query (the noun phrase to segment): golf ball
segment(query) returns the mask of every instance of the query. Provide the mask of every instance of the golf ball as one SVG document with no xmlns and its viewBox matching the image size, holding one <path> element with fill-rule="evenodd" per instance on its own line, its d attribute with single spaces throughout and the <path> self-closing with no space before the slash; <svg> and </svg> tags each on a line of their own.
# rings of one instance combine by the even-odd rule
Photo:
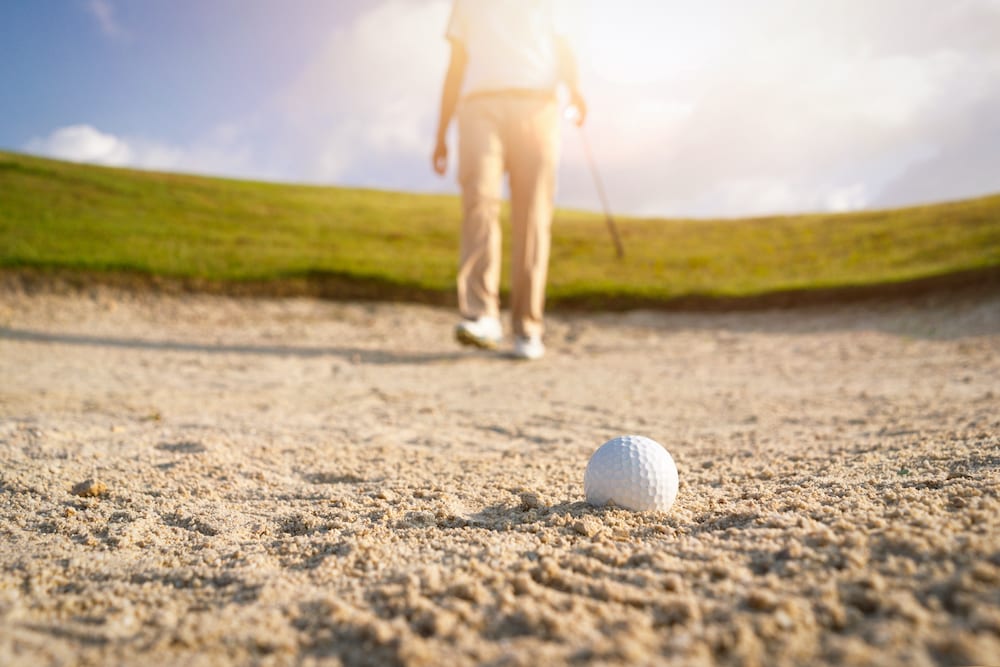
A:
<svg viewBox="0 0 1000 667">
<path fill-rule="evenodd" d="M 585 471 L 584 486 L 587 503 L 599 506 L 610 503 L 635 511 L 668 511 L 674 502 L 678 491 L 678 472 L 672 457 L 662 445 L 646 437 L 635 435 L 625 435 L 604 443 L 592 456 Z"/>
</svg>

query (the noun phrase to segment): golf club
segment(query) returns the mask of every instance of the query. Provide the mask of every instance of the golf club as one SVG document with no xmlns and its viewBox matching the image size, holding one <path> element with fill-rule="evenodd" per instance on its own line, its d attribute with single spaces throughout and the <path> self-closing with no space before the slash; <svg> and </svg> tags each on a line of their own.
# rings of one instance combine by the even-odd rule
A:
<svg viewBox="0 0 1000 667">
<path fill-rule="evenodd" d="M 602 204 L 607 226 L 615 247 L 617 258 L 624 259 L 624 249 L 617 226 L 611 212 L 607 195 L 599 172 L 597 168 L 586 132 L 582 125 L 577 125 L 585 155 L 590 169 Z M 575 107 L 568 107 L 567 112 L 567 117 L 575 122 L 579 112 Z"/>
</svg>

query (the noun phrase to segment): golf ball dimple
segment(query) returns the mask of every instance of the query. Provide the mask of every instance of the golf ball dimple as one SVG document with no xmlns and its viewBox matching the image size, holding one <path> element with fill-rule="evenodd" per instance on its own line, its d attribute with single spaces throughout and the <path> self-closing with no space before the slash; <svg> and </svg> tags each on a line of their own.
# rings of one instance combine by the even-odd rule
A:
<svg viewBox="0 0 1000 667">
<path fill-rule="evenodd" d="M 678 490 L 678 474 L 676 466 L 669 452 L 657 442 L 643 436 L 625 435 L 611 440 L 603 444 L 592 456 L 585 471 L 584 488 L 587 502 L 600 507 L 609 503 L 635 511 L 668 511 L 675 501 Z"/>
</svg>

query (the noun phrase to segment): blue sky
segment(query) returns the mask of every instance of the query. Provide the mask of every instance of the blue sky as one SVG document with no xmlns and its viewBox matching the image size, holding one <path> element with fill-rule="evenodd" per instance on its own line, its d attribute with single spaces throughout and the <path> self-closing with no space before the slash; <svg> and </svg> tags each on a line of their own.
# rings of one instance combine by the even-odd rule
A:
<svg viewBox="0 0 1000 667">
<path fill-rule="evenodd" d="M 125 134 L 155 133 L 166 141 L 184 141 L 196 137 L 203 128 L 262 103 L 270 93 L 298 69 L 329 33 L 325 26 L 350 19 L 353 13 L 345 2 L 299 1 L 294 23 L 282 27 L 285 14 L 279 3 L 182 0 L 90 3 L 86 0 L 36 0 L 3 4 L 0 37 L 7 55 L 3 73 L 5 89 L 15 93 L 0 100 L 4 122 L 1 128 L 3 144 L 16 146 L 25 137 L 43 134 L 55 127 L 91 121 Z M 278 27 L 282 29 L 281 38 L 271 38 Z M 297 20 L 316 15 L 317 21 Z"/>
<path fill-rule="evenodd" d="M 647 215 L 728 216 L 892 206 L 1000 192 L 1000 0 L 754 0 L 578 0 L 582 26 L 578 40 L 584 87 L 593 112 L 587 130 L 616 211 Z M 431 173 L 429 159 L 447 50 L 442 35 L 450 3 L 446 0 L 18 0 L 0 3 L 0 87 L 0 148 L 106 164 L 287 181 L 457 193 L 453 173 L 441 180 Z M 574 130 L 566 126 L 559 204 L 594 209 L 600 206 Z"/>
</svg>

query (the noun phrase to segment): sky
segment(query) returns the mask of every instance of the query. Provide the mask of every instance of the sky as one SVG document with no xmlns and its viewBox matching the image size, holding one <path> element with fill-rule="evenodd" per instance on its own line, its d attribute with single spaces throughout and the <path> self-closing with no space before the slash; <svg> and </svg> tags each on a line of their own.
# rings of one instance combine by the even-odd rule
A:
<svg viewBox="0 0 1000 667">
<path fill-rule="evenodd" d="M 585 130 L 614 213 L 644 216 L 727 217 L 891 207 L 1000 193 L 1000 0 L 571 0 L 580 17 L 575 43 L 590 114 Z M 0 3 L 0 148 L 100 164 L 278 181 L 457 194 L 454 165 L 444 179 L 433 174 L 430 160 L 448 48 L 443 36 L 450 8 L 449 0 L 35 0 Z M 575 127 L 564 123 L 558 201 L 562 207 L 598 210 L 602 206 Z"/>
</svg>

